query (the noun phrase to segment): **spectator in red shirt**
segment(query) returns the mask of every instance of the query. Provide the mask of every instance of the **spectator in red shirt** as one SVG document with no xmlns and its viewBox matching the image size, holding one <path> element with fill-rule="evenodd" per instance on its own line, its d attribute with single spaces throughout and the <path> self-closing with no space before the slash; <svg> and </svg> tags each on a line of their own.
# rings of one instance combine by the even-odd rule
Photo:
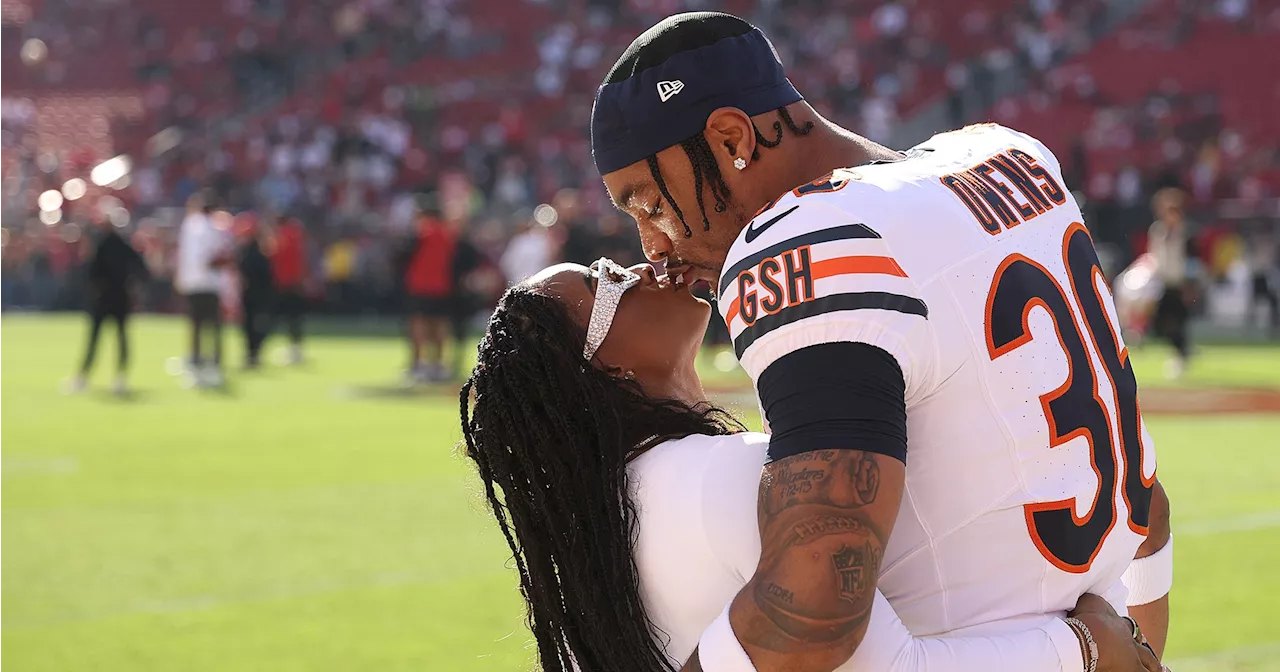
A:
<svg viewBox="0 0 1280 672">
<path fill-rule="evenodd" d="M 304 228 L 296 218 L 287 218 L 280 221 L 275 234 L 275 244 L 271 262 L 276 292 L 276 320 L 286 320 L 290 338 L 289 360 L 291 364 L 300 364 L 302 360 L 303 318 L 306 307 L 305 291 L 306 269 L 306 244 Z"/>
<path fill-rule="evenodd" d="M 408 300 L 408 331 L 411 359 L 407 375 L 412 382 L 434 382 L 447 379 L 448 373 L 443 361 L 443 350 L 450 333 L 454 293 L 454 277 L 453 268 L 457 247 L 457 235 L 440 217 L 438 211 L 428 206 L 420 215 L 417 234 L 407 250 L 403 279 Z"/>
</svg>

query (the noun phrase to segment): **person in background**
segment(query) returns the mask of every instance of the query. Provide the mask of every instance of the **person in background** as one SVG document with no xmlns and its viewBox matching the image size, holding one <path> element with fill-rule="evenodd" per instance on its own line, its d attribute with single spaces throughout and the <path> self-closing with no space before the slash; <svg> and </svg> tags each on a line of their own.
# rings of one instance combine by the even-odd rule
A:
<svg viewBox="0 0 1280 672">
<path fill-rule="evenodd" d="M 416 236 L 406 250 L 403 277 L 408 303 L 408 332 L 411 359 L 406 376 L 410 382 L 436 382 L 446 379 L 448 374 L 443 363 L 443 348 L 449 337 L 454 285 L 454 262 L 457 249 L 457 235 L 440 217 L 440 213 L 433 205 L 427 204 L 422 208 Z"/>
<path fill-rule="evenodd" d="M 601 256 L 598 252 L 601 245 L 598 222 L 584 213 L 580 205 L 580 199 L 576 191 L 565 188 L 556 194 L 551 202 L 557 213 L 555 224 L 562 233 L 563 243 L 560 249 L 563 261 L 588 264 Z"/>
<path fill-rule="evenodd" d="M 1156 192 L 1151 201 L 1156 220 L 1149 229 L 1148 250 L 1155 261 L 1155 272 L 1164 286 L 1153 317 L 1153 333 L 1159 337 L 1167 339 L 1175 349 L 1175 355 L 1166 364 L 1166 378 L 1179 378 L 1182 374 L 1190 355 L 1188 327 L 1190 316 L 1189 304 L 1191 288 L 1187 281 L 1187 250 L 1188 240 L 1184 211 L 1186 193 L 1176 188 L 1169 187 Z"/>
<path fill-rule="evenodd" d="M 102 325 L 109 318 L 116 322 L 118 348 L 117 373 L 111 390 L 120 396 L 127 393 L 126 375 L 128 358 L 128 344 L 127 321 L 132 309 L 131 291 L 135 283 L 144 283 L 149 277 L 148 269 L 142 257 L 116 229 L 108 217 L 100 213 L 95 223 L 101 235 L 97 239 L 88 268 L 90 331 L 84 358 L 79 372 L 69 385 L 69 392 L 79 392 L 85 389 L 94 360 Z"/>
<path fill-rule="evenodd" d="M 358 312 L 359 306 L 353 301 L 354 293 L 353 275 L 355 271 L 357 248 L 353 240 L 344 236 L 330 244 L 324 251 L 323 261 L 327 300 L 332 310 L 340 314 L 349 314 Z"/>
<path fill-rule="evenodd" d="M 451 284 L 453 291 L 450 300 L 450 331 L 455 342 L 459 342 L 466 334 L 467 321 L 480 307 L 482 300 L 473 287 L 472 275 L 484 265 L 485 261 L 483 254 L 470 240 L 463 228 L 464 224 L 463 220 L 459 219 L 450 223 L 454 235 L 455 251 L 451 271 Z M 463 373 L 464 348 L 454 348 L 453 360 L 449 378 L 457 378 Z"/>
<path fill-rule="evenodd" d="M 517 234 L 511 238 L 500 259 L 499 264 L 509 284 L 517 284 L 555 262 L 559 251 L 558 246 L 549 229 L 533 220 L 529 219 L 521 224 Z"/>
<path fill-rule="evenodd" d="M 305 231 L 300 221 L 295 218 L 280 219 L 275 235 L 275 244 L 271 260 L 276 292 L 276 320 L 284 320 L 287 324 L 290 341 L 288 360 L 290 364 L 296 365 L 302 363 L 303 320 L 306 307 L 305 286 L 307 264 Z"/>
<path fill-rule="evenodd" d="M 237 228 L 241 243 L 237 252 L 237 268 L 239 273 L 242 315 L 242 328 L 246 349 L 245 369 L 256 369 L 260 364 L 262 347 L 269 332 L 271 319 L 271 306 L 273 295 L 273 278 L 270 260 L 263 250 L 260 232 L 252 213 L 244 213 L 238 217 Z"/>
<path fill-rule="evenodd" d="M 601 238 L 598 234 L 598 224 L 586 218 L 564 219 L 561 225 L 565 227 L 565 241 L 562 247 L 562 255 L 565 261 L 577 263 L 588 263 L 594 258 L 598 258 L 598 251 L 602 243 Z"/>
<path fill-rule="evenodd" d="M 0 312 L 8 311 L 15 305 L 25 287 L 18 287 L 22 280 L 21 270 L 25 260 L 26 247 L 21 234 L 11 234 L 8 229 L 0 228 L 0 286 Z"/>
<path fill-rule="evenodd" d="M 181 225 L 178 244 L 178 265 L 175 276 L 175 290 L 186 297 L 191 334 L 189 361 L 189 371 L 197 385 L 209 387 L 220 387 L 224 381 L 221 367 L 222 353 L 222 317 L 219 293 L 222 283 L 223 275 L 220 269 L 227 261 L 227 243 L 223 232 L 217 229 L 211 216 L 212 206 L 207 194 L 197 193 L 188 198 L 187 214 Z M 213 341 L 211 356 L 206 357 L 203 348 L 202 333 L 206 327 L 212 327 Z"/>
<path fill-rule="evenodd" d="M 1277 286 L 1277 243 L 1274 236 L 1261 234 L 1253 241 L 1250 258 L 1251 274 L 1251 296 L 1250 301 L 1253 318 L 1258 321 L 1260 314 L 1265 309 L 1268 313 L 1270 338 L 1280 338 L 1280 290 Z"/>
</svg>

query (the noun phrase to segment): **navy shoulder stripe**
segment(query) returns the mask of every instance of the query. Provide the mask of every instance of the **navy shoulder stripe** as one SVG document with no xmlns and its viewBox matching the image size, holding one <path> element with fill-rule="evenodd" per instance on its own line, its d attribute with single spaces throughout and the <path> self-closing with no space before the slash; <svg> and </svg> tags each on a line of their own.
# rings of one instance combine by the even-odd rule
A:
<svg viewBox="0 0 1280 672">
<path fill-rule="evenodd" d="M 802 246 L 847 239 L 876 239 L 882 237 L 865 224 L 856 223 L 812 231 L 770 246 L 744 258 L 722 273 L 719 290 L 722 295 L 736 277 L 743 271 L 756 266 L 764 259 L 776 256 L 786 251 Z"/>
<path fill-rule="evenodd" d="M 886 292 L 857 292 L 830 295 L 795 305 L 773 314 L 762 316 L 738 335 L 734 340 L 735 353 L 740 360 L 744 353 L 756 340 L 773 331 L 800 320 L 831 312 L 871 309 L 878 309 L 918 315 L 927 319 L 928 311 L 926 304 L 918 298 Z"/>
</svg>

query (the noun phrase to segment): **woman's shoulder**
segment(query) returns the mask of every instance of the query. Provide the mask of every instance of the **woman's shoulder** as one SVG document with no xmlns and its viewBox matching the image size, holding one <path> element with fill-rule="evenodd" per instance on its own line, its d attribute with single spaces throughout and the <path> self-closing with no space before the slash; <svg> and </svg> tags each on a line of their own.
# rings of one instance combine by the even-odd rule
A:
<svg viewBox="0 0 1280 672">
<path fill-rule="evenodd" d="M 769 436 L 756 433 L 742 433 L 726 436 L 692 436 L 661 443 L 629 464 L 632 497 L 641 515 L 642 539 L 646 526 L 651 533 L 660 530 L 666 546 L 674 539 L 684 540 L 679 545 L 690 547 L 706 545 L 715 556 L 741 555 L 740 550 L 758 546 L 757 499 L 760 475 L 766 456 Z"/>
<path fill-rule="evenodd" d="M 634 460 L 632 464 L 644 461 L 686 460 L 694 454 L 710 455 L 727 450 L 732 457 L 734 450 L 744 450 L 756 447 L 767 447 L 769 435 L 753 432 L 741 432 L 727 435 L 710 435 L 696 434 L 676 439 L 671 439 L 658 444 L 645 452 Z"/>
<path fill-rule="evenodd" d="M 629 466 L 633 478 L 659 477 L 670 478 L 679 474 L 690 478 L 708 468 L 723 468 L 741 466 L 758 470 L 763 463 L 763 457 L 768 445 L 768 435 L 750 432 L 743 432 L 738 434 L 716 436 L 699 434 L 665 441 L 651 448 L 633 460 Z"/>
</svg>

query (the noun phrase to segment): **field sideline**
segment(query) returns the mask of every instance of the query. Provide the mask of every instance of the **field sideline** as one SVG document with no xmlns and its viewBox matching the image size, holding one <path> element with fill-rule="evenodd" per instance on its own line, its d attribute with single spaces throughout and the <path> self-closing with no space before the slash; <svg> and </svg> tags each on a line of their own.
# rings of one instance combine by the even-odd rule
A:
<svg viewBox="0 0 1280 672">
<path fill-rule="evenodd" d="M 110 332 L 103 338 L 93 390 L 81 397 L 65 398 L 58 389 L 80 357 L 82 318 L 5 315 L 0 336 L 3 467 L 3 658 L 13 671 L 174 672 L 332 670 L 528 670 L 531 657 L 507 550 L 481 503 L 477 482 L 453 448 L 459 439 L 457 399 L 452 393 L 405 395 L 395 386 L 405 354 L 393 338 L 313 338 L 306 367 L 233 375 L 227 393 L 184 391 L 165 371 L 165 360 L 182 351 L 183 331 L 172 319 L 146 317 L 133 326 L 135 398 L 121 401 L 106 394 L 116 347 Z M 1168 661 L 1176 672 L 1280 672 L 1280 624 L 1272 604 L 1280 593 L 1280 414 L 1164 415 L 1148 412 L 1148 424 L 1160 450 L 1160 475 L 1172 497 L 1178 569 Z M 1184 396 L 1207 387 L 1280 388 L 1280 347 L 1205 347 L 1186 379 L 1173 386 Z M 1167 386 L 1159 377 L 1165 350 L 1151 346 L 1133 354 L 1144 392 Z M 709 385 L 724 389 L 741 383 L 741 372 L 715 370 L 713 352 L 706 361 Z"/>
</svg>

